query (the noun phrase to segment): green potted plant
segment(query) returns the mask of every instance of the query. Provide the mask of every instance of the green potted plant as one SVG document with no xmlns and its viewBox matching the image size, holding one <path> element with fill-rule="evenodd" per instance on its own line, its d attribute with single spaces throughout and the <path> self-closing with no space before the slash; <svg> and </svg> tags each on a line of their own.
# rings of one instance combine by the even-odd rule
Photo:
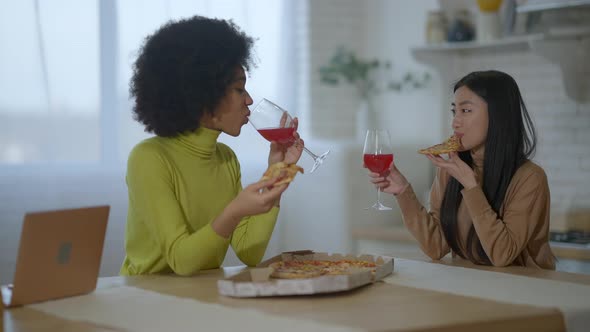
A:
<svg viewBox="0 0 590 332">
<path fill-rule="evenodd" d="M 390 61 L 382 61 L 376 58 L 368 59 L 357 56 L 355 52 L 344 47 L 339 47 L 326 65 L 320 66 L 319 71 L 321 83 L 326 85 L 335 87 L 341 84 L 349 84 L 355 86 L 359 97 L 361 101 L 358 115 L 357 116 L 357 137 L 364 135 L 364 132 L 373 121 L 374 116 L 372 109 L 372 99 L 376 96 L 387 91 L 394 91 L 398 92 L 422 88 L 426 86 L 432 77 L 427 73 L 420 75 L 411 72 L 407 72 L 402 75 L 400 79 L 394 79 L 392 73 L 393 66 Z"/>
<path fill-rule="evenodd" d="M 342 82 L 354 85 L 357 89 L 360 98 L 364 99 L 368 99 L 377 94 L 383 92 L 377 85 L 376 78 L 376 74 L 380 71 L 390 72 L 392 68 L 391 61 L 381 61 L 375 58 L 371 59 L 366 59 L 358 57 L 354 52 L 343 47 L 339 47 L 326 65 L 321 66 L 319 70 L 321 82 L 326 85 L 337 86 Z M 410 72 L 406 72 L 401 79 L 397 80 L 390 77 L 386 85 L 386 90 L 399 91 L 411 89 L 418 89 L 424 87 L 430 79 L 430 75 L 427 72 L 420 76 Z"/>
</svg>

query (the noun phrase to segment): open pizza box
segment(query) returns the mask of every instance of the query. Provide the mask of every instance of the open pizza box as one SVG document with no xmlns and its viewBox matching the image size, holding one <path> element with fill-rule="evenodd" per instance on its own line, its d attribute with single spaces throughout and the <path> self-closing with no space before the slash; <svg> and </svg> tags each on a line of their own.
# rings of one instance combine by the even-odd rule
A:
<svg viewBox="0 0 590 332">
<path fill-rule="evenodd" d="M 394 261 L 392 257 L 373 255 L 352 255 L 317 253 L 310 250 L 285 252 L 261 263 L 255 268 L 249 269 L 231 277 L 218 281 L 218 290 L 221 295 L 236 297 L 253 297 L 276 296 L 305 295 L 346 291 L 375 282 L 392 273 Z M 325 275 L 317 277 L 302 279 L 277 279 L 270 277 L 274 270 L 268 265 L 278 261 L 289 261 L 292 260 L 311 260 L 332 261 L 347 260 L 372 262 L 377 264 L 374 275 L 369 271 L 361 271 L 340 275 Z"/>
</svg>

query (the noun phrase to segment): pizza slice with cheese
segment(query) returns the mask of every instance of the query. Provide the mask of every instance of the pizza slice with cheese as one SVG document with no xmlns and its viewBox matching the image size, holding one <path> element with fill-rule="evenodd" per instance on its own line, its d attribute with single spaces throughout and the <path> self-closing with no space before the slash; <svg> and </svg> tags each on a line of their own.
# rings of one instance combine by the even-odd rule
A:
<svg viewBox="0 0 590 332">
<path fill-rule="evenodd" d="M 273 185 L 279 185 L 292 182 L 298 172 L 304 174 L 304 169 L 295 164 L 287 164 L 283 162 L 277 162 L 277 163 L 270 165 L 263 175 L 262 180 L 266 180 L 274 178 L 280 179 Z"/>
<path fill-rule="evenodd" d="M 438 155 L 446 153 L 454 152 L 460 150 L 461 144 L 459 137 L 453 135 L 444 142 L 418 151 L 419 153 L 424 154 Z"/>
</svg>

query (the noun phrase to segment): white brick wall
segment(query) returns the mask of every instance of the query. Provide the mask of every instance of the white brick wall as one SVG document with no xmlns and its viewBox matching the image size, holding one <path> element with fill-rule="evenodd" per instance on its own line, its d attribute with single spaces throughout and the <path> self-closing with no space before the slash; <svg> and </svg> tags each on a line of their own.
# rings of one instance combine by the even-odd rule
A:
<svg viewBox="0 0 590 332">
<path fill-rule="evenodd" d="M 319 75 L 317 70 L 321 65 L 326 64 L 338 46 L 343 46 L 361 53 L 366 49 L 367 7 L 363 1 L 347 0 L 323 0 L 321 1 L 309 1 L 309 66 L 310 97 L 311 101 L 308 121 L 311 128 L 311 132 L 314 137 L 334 139 L 353 137 L 355 128 L 355 115 L 358 108 L 358 99 L 356 95 L 356 90 L 349 86 L 329 87 L 320 84 Z"/>
</svg>

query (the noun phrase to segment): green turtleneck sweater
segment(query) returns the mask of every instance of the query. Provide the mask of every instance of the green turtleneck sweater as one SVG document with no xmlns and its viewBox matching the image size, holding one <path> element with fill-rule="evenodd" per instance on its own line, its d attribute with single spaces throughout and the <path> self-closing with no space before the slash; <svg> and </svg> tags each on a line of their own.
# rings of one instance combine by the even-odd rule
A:
<svg viewBox="0 0 590 332">
<path fill-rule="evenodd" d="M 254 266 L 261 261 L 274 228 L 279 209 L 275 206 L 267 213 L 245 218 L 239 224 L 229 239 L 223 238 L 212 229 L 211 224 L 242 189 L 240 166 L 235 154 L 228 146 L 216 141 L 221 132 L 200 127 L 193 133 L 172 138 L 154 137 L 142 141 L 131 151 L 128 161 L 126 181 L 128 188 L 129 202 L 125 242 L 126 255 L 120 273 L 126 275 L 162 273 L 175 273 L 181 275 L 191 275 L 201 270 L 217 268 L 222 264 L 230 243 L 241 261 L 250 266 Z"/>
</svg>

